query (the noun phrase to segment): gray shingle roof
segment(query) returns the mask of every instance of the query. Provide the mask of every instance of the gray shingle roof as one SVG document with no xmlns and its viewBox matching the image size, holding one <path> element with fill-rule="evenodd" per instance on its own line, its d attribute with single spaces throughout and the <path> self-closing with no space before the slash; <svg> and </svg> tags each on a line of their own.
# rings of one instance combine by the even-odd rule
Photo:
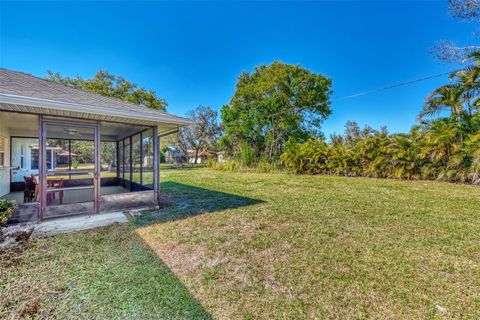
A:
<svg viewBox="0 0 480 320">
<path fill-rule="evenodd" d="M 133 113 L 145 116 L 154 120 L 155 116 L 165 119 L 169 119 L 173 122 L 185 123 L 185 118 L 179 117 L 166 112 L 153 109 L 118 99 L 104 96 L 74 88 L 45 79 L 37 77 L 21 72 L 8 70 L 0 67 L 0 93 L 12 95 L 61 102 L 85 105 L 109 110 Z"/>
</svg>

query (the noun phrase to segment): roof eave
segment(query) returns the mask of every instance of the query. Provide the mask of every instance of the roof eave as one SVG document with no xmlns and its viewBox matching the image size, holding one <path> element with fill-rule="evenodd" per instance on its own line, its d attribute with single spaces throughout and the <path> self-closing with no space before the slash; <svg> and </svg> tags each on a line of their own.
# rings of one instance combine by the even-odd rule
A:
<svg viewBox="0 0 480 320">
<path fill-rule="evenodd" d="M 127 119 L 135 119 L 163 123 L 175 124 L 179 126 L 186 126 L 191 124 L 190 119 L 174 116 L 175 119 L 161 115 L 154 115 L 144 114 L 137 112 L 132 112 L 108 109 L 100 107 L 89 105 L 65 102 L 22 96 L 3 93 L 0 92 L 0 103 L 25 105 L 34 107 L 47 108 L 64 111 L 73 112 L 82 112 L 90 114 L 96 114 L 105 116 L 109 116 L 109 115 Z"/>
</svg>

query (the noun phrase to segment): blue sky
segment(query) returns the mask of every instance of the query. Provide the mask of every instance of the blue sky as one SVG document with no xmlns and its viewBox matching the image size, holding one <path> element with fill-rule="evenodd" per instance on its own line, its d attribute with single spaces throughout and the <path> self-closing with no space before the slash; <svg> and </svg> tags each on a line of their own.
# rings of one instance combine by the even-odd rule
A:
<svg viewBox="0 0 480 320">
<path fill-rule="evenodd" d="M 154 90 L 169 103 L 168 111 L 182 115 L 197 105 L 207 105 L 219 110 L 232 96 L 239 73 L 276 60 L 301 65 L 317 73 L 321 73 L 333 79 L 334 99 L 382 86 L 448 71 L 455 67 L 434 62 L 428 50 L 437 40 L 448 38 L 463 43 L 471 43 L 472 26 L 455 20 L 448 16 L 446 1 L 396 2 L 181 2 L 174 3 L 154 2 L 56 2 L 52 3 L 40 2 L 26 3 L 1 1 L 0 65 L 5 68 L 27 72 L 39 76 L 45 76 L 48 69 L 65 75 L 89 77 L 102 68 Z M 447 76 L 432 80 L 367 96 L 332 103 L 333 113 L 321 128 L 325 133 L 342 132 L 346 120 L 352 120 L 375 127 L 387 125 L 392 132 L 406 132 L 415 122 L 425 96 L 432 90 L 447 81 Z"/>
</svg>

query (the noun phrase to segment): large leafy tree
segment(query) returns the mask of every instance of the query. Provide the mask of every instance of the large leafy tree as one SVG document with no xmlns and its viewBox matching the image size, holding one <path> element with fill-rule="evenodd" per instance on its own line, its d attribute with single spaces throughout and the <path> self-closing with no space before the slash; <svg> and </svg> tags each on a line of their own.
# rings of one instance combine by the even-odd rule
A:
<svg viewBox="0 0 480 320">
<path fill-rule="evenodd" d="M 255 68 L 253 73 L 244 72 L 239 76 L 234 95 L 229 104 L 222 106 L 221 115 L 225 130 L 225 134 L 222 140 L 225 147 L 233 154 L 248 154 L 257 159 L 262 158 L 269 160 L 277 159 L 283 151 L 285 144 L 288 140 L 302 142 L 312 136 L 319 135 L 320 124 L 331 112 L 329 105 L 329 96 L 331 92 L 331 80 L 323 75 L 314 73 L 298 65 L 290 65 L 278 61 L 268 65 L 261 65 Z"/>
<path fill-rule="evenodd" d="M 149 108 L 165 111 L 167 106 L 166 100 L 157 96 L 153 90 L 148 90 L 135 83 L 131 82 L 120 76 L 114 75 L 104 70 L 100 70 L 91 79 L 84 79 L 78 76 L 74 77 L 63 76 L 60 73 L 48 71 L 47 79 L 70 86 L 102 95 L 116 98 L 130 102 L 142 105 Z"/>
</svg>

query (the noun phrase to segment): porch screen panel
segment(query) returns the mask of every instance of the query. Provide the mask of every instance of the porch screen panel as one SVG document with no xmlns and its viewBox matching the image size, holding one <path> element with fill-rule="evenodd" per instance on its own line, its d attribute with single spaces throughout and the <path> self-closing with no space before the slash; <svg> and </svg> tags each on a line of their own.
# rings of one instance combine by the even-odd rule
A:
<svg viewBox="0 0 480 320">
<path fill-rule="evenodd" d="M 116 142 L 112 141 L 101 141 L 100 153 L 101 157 L 101 178 L 115 178 L 117 173 L 117 146 Z"/>
<path fill-rule="evenodd" d="M 47 156 L 47 169 L 51 170 L 62 171 L 69 170 L 69 166 L 71 162 L 70 144 L 68 139 L 47 139 L 47 148 L 46 152 Z M 73 160 L 76 161 L 76 159 Z"/>
<path fill-rule="evenodd" d="M 153 129 L 148 129 L 143 133 L 142 140 L 142 185 L 144 190 L 153 190 L 153 133 Z"/>
<path fill-rule="evenodd" d="M 125 169 L 124 152 L 124 141 L 122 140 L 120 140 L 118 144 L 119 151 L 118 149 L 119 155 L 119 168 L 120 166 L 119 175 L 120 181 L 122 181 L 122 185 L 123 185 Z"/>
<path fill-rule="evenodd" d="M 58 123 L 50 123 L 46 125 L 46 162 L 47 170 L 46 209 L 45 216 L 50 217 L 67 214 L 72 214 L 84 212 L 93 212 L 94 190 L 95 156 L 94 129 L 93 127 L 63 124 Z M 82 204 L 77 206 L 72 206 L 75 204 Z"/>
<path fill-rule="evenodd" d="M 124 187 L 129 190 L 131 190 L 131 149 L 130 138 L 127 138 L 123 140 L 124 144 Z"/>
<path fill-rule="evenodd" d="M 141 140 L 141 134 L 137 134 L 132 136 L 132 190 L 137 191 L 141 190 L 142 166 L 141 157 L 142 157 Z"/>
</svg>

